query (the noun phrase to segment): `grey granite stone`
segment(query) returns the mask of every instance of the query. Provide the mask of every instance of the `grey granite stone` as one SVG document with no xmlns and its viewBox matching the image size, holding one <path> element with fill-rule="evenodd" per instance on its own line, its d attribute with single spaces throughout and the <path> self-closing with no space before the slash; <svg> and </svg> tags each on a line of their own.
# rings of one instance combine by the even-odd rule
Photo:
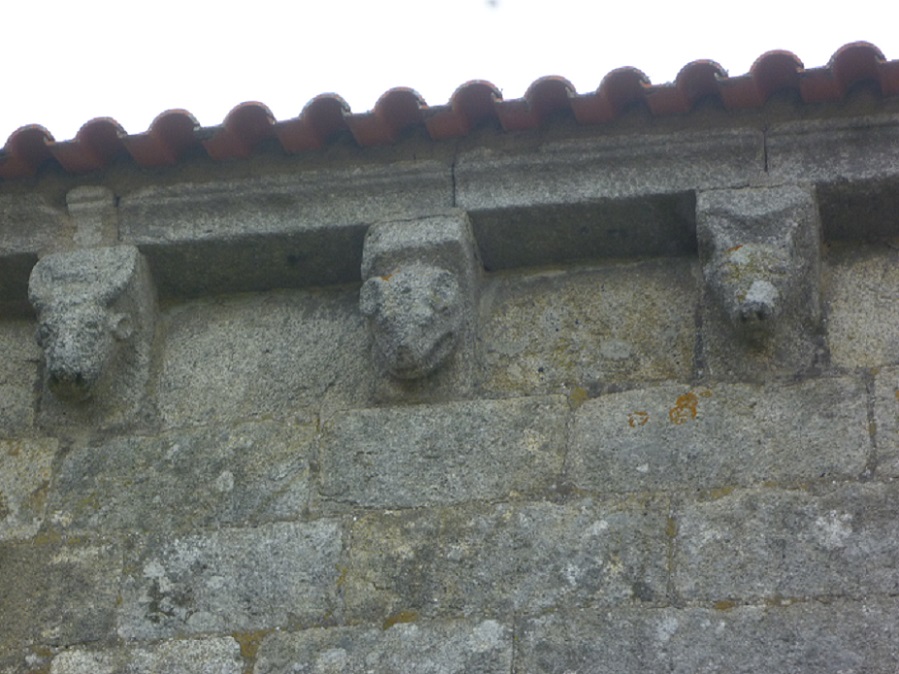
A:
<svg viewBox="0 0 899 674">
<path fill-rule="evenodd" d="M 789 672 L 793 674 L 889 674 L 899 669 L 899 652 L 895 646 L 899 633 L 899 606 L 894 598 L 851 601 L 814 602 L 780 605 L 738 607 L 730 610 L 691 609 L 682 611 L 666 610 L 657 630 L 659 634 L 671 633 L 669 644 L 672 674 L 712 674 L 726 671 L 735 674 L 755 674 L 759 672 Z"/>
<path fill-rule="evenodd" d="M 19 652 L 25 645 L 67 646 L 107 639 L 113 633 L 116 603 L 122 563 L 121 551 L 114 545 L 64 544 L 35 540 L 27 543 L 0 544 L 0 603 L 3 618 L 0 622 L 0 653 Z"/>
<path fill-rule="evenodd" d="M 498 615 L 526 612 L 532 613 L 567 606 L 665 602 L 667 576 L 667 500 L 650 498 L 615 501 L 578 500 L 559 505 L 546 502 L 501 505 L 459 509 L 421 510 L 366 515 L 352 526 L 350 553 L 343 586 L 348 615 L 367 621 L 389 621 L 392 616 L 413 615 L 441 616 Z"/>
<path fill-rule="evenodd" d="M 702 312 L 702 340 L 706 374 L 716 378 L 763 379 L 771 376 L 807 372 L 825 358 L 822 338 L 820 300 L 820 225 L 816 201 L 810 189 L 787 184 L 783 186 L 701 191 L 697 196 L 697 234 L 703 275 Z"/>
<path fill-rule="evenodd" d="M 0 360 L 0 437 L 13 437 L 32 428 L 35 418 L 36 396 L 39 383 L 39 367 L 41 360 L 41 352 L 35 341 L 36 324 L 29 320 L 0 320 L 0 352 L 3 356 Z"/>
<path fill-rule="evenodd" d="M 664 612 L 658 609 L 590 609 L 552 612 L 539 616 L 522 618 L 516 626 L 516 638 L 518 646 L 514 674 L 645 674 L 669 674 L 671 662 L 665 646 Z"/>
<path fill-rule="evenodd" d="M 221 423 L 250 418 L 307 418 L 323 408 L 358 404 L 367 399 L 376 371 L 369 358 L 370 337 L 358 308 L 358 287 L 327 290 L 295 291 L 190 302 L 172 308 L 163 317 L 168 340 L 156 389 L 157 402 L 163 422 L 168 426 Z"/>
<path fill-rule="evenodd" d="M 102 651 L 92 651 L 77 649 L 61 653 L 53 659 L 49 674 L 117 674 L 124 672 L 131 674 L 241 674 L 244 670 L 238 643 L 230 637 L 208 639 L 168 641 L 142 648 L 121 648 Z"/>
<path fill-rule="evenodd" d="M 260 650 L 254 674 L 393 674 L 399 672 L 414 672 L 418 674 L 510 674 L 513 656 L 512 630 L 494 620 L 442 623 L 397 623 L 386 629 L 346 628 L 314 629 L 292 634 L 286 633 L 274 634 L 265 639 Z"/>
<path fill-rule="evenodd" d="M 801 674 L 892 674 L 899 665 L 899 655 L 894 644 L 899 633 L 899 607 L 894 599 L 859 602 L 845 601 L 762 606 L 745 606 L 720 610 L 703 608 L 619 609 L 604 611 L 566 611 L 522 620 L 516 631 L 518 645 L 514 674 L 555 674 L 572 671 L 581 674 L 714 674 L 725 672 L 752 674 L 763 672 Z"/>
<path fill-rule="evenodd" d="M 896 157 L 889 149 L 899 137 L 899 119 L 893 114 L 876 120 L 872 119 L 860 124 L 858 118 L 817 120 L 795 120 L 770 124 L 766 134 L 767 166 L 771 179 L 780 182 L 802 182 L 807 184 L 869 180 L 889 176 L 895 176 L 897 169 Z"/>
<path fill-rule="evenodd" d="M 66 204 L 68 213 L 75 225 L 74 242 L 79 247 L 87 248 L 115 244 L 119 241 L 118 222 L 118 210 L 116 204 L 116 196 L 110 187 L 84 185 L 73 188 L 66 193 Z"/>
<path fill-rule="evenodd" d="M 194 296 L 212 293 L 264 290 L 287 287 L 316 286 L 358 281 L 364 232 L 368 225 L 387 218 L 452 206 L 452 179 L 450 163 L 429 159 L 304 171 L 232 180 L 145 187 L 123 195 L 120 201 L 122 240 L 139 245 L 152 262 L 161 296 Z"/>
<path fill-rule="evenodd" d="M 480 342 L 485 370 L 485 390 L 529 394 L 536 392 L 556 393 L 579 386 L 585 390 L 615 382 L 646 380 L 687 379 L 692 374 L 695 333 L 695 314 L 698 297 L 694 263 L 685 257 L 666 260 L 607 265 L 602 267 L 552 270 L 516 275 L 496 275 L 488 280 L 482 294 L 483 325 Z"/>
<path fill-rule="evenodd" d="M 689 600 L 716 601 L 806 597 L 894 595 L 899 589 L 899 569 L 894 562 L 899 554 L 899 488 L 896 484 L 869 483 L 836 485 L 815 491 L 770 489 L 732 492 L 711 500 L 688 503 L 677 509 L 677 534 L 673 576 L 676 591 Z"/>
<path fill-rule="evenodd" d="M 893 478 L 899 476 L 899 367 L 890 367 L 877 370 L 874 382 L 874 419 L 877 462 L 876 460 L 875 474 L 882 478 Z"/>
<path fill-rule="evenodd" d="M 121 424 L 138 414 L 143 406 L 155 334 L 156 304 L 155 290 L 146 261 L 134 246 L 111 246 L 49 255 L 42 258 L 32 271 L 29 283 L 29 298 L 38 314 L 38 341 L 43 351 L 45 380 L 52 395 L 46 395 L 42 403 L 44 419 L 69 423 L 77 419 L 90 426 Z"/>
<path fill-rule="evenodd" d="M 222 428 L 212 426 L 171 432 L 156 437 L 122 436 L 70 450 L 59 467 L 50 504 L 51 524 L 64 532 L 102 535 L 114 532 L 151 534 L 166 531 L 181 531 L 299 517 L 309 498 L 309 462 L 314 426 L 267 423 L 237 424 Z"/>
<path fill-rule="evenodd" d="M 828 291 L 826 297 L 828 343 L 833 364 L 842 367 L 874 367 L 899 363 L 899 330 L 896 325 L 899 314 L 899 250 L 884 243 L 879 245 L 834 246 L 827 258 L 826 274 Z"/>
<path fill-rule="evenodd" d="M 0 440 L 0 540 L 7 540 L 29 538 L 36 535 L 44 519 L 51 478 L 52 465 L 58 449 L 58 441 L 52 438 L 37 439 Z"/>
<path fill-rule="evenodd" d="M 21 252 L 42 253 L 66 247 L 66 239 L 70 240 L 74 230 L 64 210 L 52 204 L 43 194 L 33 192 L 3 194 L 0 198 L 0 217 L 3 223 L 3 241 L 0 245 L 0 256 Z"/>
<path fill-rule="evenodd" d="M 582 488 L 603 491 L 632 491 L 723 488 L 729 486 L 768 483 L 789 484 L 823 479 L 850 478 L 863 474 L 872 451 L 867 414 L 867 398 L 864 383 L 856 378 L 810 380 L 799 384 L 777 384 L 761 385 L 717 383 L 693 388 L 672 383 L 589 399 L 577 410 L 567 468 L 570 480 Z"/>
<path fill-rule="evenodd" d="M 560 473 L 565 449 L 568 405 L 562 396 L 543 397 L 357 410 L 337 414 L 323 425 L 320 458 L 322 499 L 327 502 L 373 507 L 409 507 L 503 498 L 514 492 L 542 490 L 555 485 Z"/>
<path fill-rule="evenodd" d="M 128 554 L 117 633 L 124 639 L 157 639 L 174 636 L 257 630 L 287 626 L 308 626 L 330 621 L 336 607 L 339 554 L 342 546 L 341 529 L 335 522 L 321 520 L 308 523 L 279 523 L 248 529 L 224 529 L 176 538 L 162 537 L 144 539 Z"/>
<path fill-rule="evenodd" d="M 453 365 L 467 370 L 467 379 L 470 383 L 473 372 L 478 286 L 481 268 L 468 220 L 464 213 L 456 210 L 429 215 L 410 220 L 386 221 L 373 225 L 366 234 L 362 265 L 363 286 L 360 291 L 360 310 L 368 317 L 377 356 L 385 371 L 391 376 L 406 380 L 423 378 L 443 366 L 454 352 L 460 352 Z"/>
<path fill-rule="evenodd" d="M 69 247 L 74 229 L 62 209 L 52 206 L 43 195 L 27 192 L 0 195 L 0 221 L 2 225 L 2 235 L 0 239 L 0 315 L 6 317 L 12 315 L 25 315 L 29 313 L 27 289 L 29 275 L 40 254 Z"/>
</svg>

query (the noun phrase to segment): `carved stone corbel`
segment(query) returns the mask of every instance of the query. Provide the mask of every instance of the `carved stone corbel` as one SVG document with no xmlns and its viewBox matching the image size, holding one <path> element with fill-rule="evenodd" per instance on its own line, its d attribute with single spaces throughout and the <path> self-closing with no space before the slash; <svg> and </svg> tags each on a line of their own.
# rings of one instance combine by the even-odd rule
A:
<svg viewBox="0 0 899 674">
<path fill-rule="evenodd" d="M 810 368 L 821 354 L 821 315 L 819 294 L 820 226 L 816 202 L 812 193 L 797 186 L 719 190 L 701 193 L 697 200 L 697 231 L 704 284 L 703 299 L 703 334 L 707 365 L 718 375 L 754 378 L 770 373 L 796 373 Z"/>
<path fill-rule="evenodd" d="M 450 366 L 448 361 L 473 360 L 477 283 L 480 267 L 469 223 L 464 213 L 454 211 L 407 220 L 383 222 L 373 225 L 367 233 L 364 246 L 362 268 L 363 285 L 360 294 L 360 309 L 369 320 L 376 356 L 384 370 L 393 377 L 402 380 L 421 379 Z"/>
<path fill-rule="evenodd" d="M 38 343 L 44 351 L 46 384 L 54 396 L 65 405 L 86 405 L 121 414 L 138 404 L 143 395 L 149 370 L 156 309 L 155 292 L 146 261 L 135 246 L 118 246 L 86 249 L 48 255 L 39 260 L 32 271 L 29 283 L 29 298 L 38 315 Z"/>
</svg>

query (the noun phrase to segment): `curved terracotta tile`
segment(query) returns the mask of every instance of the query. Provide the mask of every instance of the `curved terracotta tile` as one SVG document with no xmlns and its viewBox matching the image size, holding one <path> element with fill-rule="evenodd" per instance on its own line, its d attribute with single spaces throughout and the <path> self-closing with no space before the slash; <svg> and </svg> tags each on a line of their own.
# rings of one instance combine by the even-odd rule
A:
<svg viewBox="0 0 899 674">
<path fill-rule="evenodd" d="M 424 112 L 427 108 L 426 102 L 415 90 L 404 87 L 389 89 L 380 97 L 371 113 L 347 117 L 347 123 L 356 141 L 362 146 L 370 146 L 391 144 L 397 140 L 405 129 L 424 122 Z"/>
<path fill-rule="evenodd" d="M 825 67 L 806 69 L 794 53 L 774 50 L 761 55 L 745 75 L 731 77 L 714 61 L 697 61 L 684 66 L 673 83 L 653 86 L 642 71 L 628 67 L 607 72 L 596 91 L 579 95 L 568 80 L 555 76 L 536 79 L 522 98 L 504 101 L 499 89 L 490 82 L 472 80 L 458 87 L 447 104 L 430 108 L 418 93 L 408 88 L 393 88 L 382 95 L 371 112 L 353 115 L 345 101 L 334 93 L 314 97 L 297 117 L 277 122 L 265 104 L 252 102 L 239 105 L 230 111 L 221 126 L 202 129 L 189 111 L 173 110 L 160 114 L 145 133 L 128 135 L 114 119 L 102 118 L 87 122 L 72 141 L 55 142 L 47 130 L 36 126 L 24 127 L 11 135 L 0 155 L 0 179 L 11 179 L 34 176 L 51 156 L 67 171 L 77 173 L 103 168 L 126 152 L 141 166 L 171 166 L 200 146 L 215 160 L 249 157 L 267 140 L 276 139 L 288 154 L 321 148 L 348 130 L 357 144 L 363 147 L 396 143 L 409 129 L 423 128 L 434 141 L 464 136 L 483 123 L 494 122 L 504 131 L 535 129 L 559 113 L 571 112 L 579 124 L 600 124 L 610 122 L 633 106 L 643 106 L 655 117 L 689 112 L 701 98 L 719 97 L 726 109 L 737 110 L 763 106 L 778 91 L 797 91 L 802 102 L 814 103 L 839 100 L 861 82 L 874 82 L 883 96 L 899 95 L 899 61 L 887 61 L 880 49 L 869 43 L 856 41 L 838 49 Z"/>
<path fill-rule="evenodd" d="M 223 124 L 211 138 L 202 141 L 203 145 L 211 158 L 219 160 L 249 157 L 263 139 L 274 137 L 274 117 L 268 107 L 258 102 L 245 102 L 232 109 L 227 115 Z"/>
<path fill-rule="evenodd" d="M 337 134 L 348 129 L 346 118 L 350 113 L 350 107 L 343 98 L 335 94 L 321 94 L 307 103 L 299 117 L 275 124 L 275 133 L 283 148 L 289 153 L 293 153 L 322 148 Z"/>
<path fill-rule="evenodd" d="M 853 85 L 866 80 L 873 81 L 880 85 L 879 67 L 885 59 L 879 49 L 870 43 L 862 42 L 855 42 L 843 46 L 835 52 L 827 66 L 804 71 L 801 76 L 800 85 L 803 100 L 812 103 L 841 100 Z"/>
<path fill-rule="evenodd" d="M 719 83 L 727 77 L 726 71 L 716 62 L 709 60 L 698 60 L 688 64 L 680 70 L 673 85 L 653 87 L 647 92 L 646 99 L 651 112 L 655 115 L 682 114 L 690 111 L 699 99 L 710 97 L 722 100 Z"/>
<path fill-rule="evenodd" d="M 53 142 L 53 137 L 45 127 L 36 124 L 21 127 L 12 133 L 8 139 L 0 156 L 0 178 L 11 179 L 33 177 L 43 163 L 52 156 L 47 145 Z"/>
<path fill-rule="evenodd" d="M 138 165 L 150 167 L 155 166 L 168 166 L 176 164 L 189 149 L 200 144 L 195 133 L 201 127 L 195 117 L 186 110 L 175 109 L 163 112 L 154 119 L 147 132 L 126 137 L 122 139 L 127 150 Z"/>
<path fill-rule="evenodd" d="M 449 105 L 437 107 L 430 110 L 425 122 L 429 135 L 436 140 L 464 136 L 481 123 L 487 120 L 498 120 L 496 103 L 502 100 L 502 95 L 499 89 L 490 82 L 482 80 L 471 80 L 458 87 L 451 97 Z"/>
<path fill-rule="evenodd" d="M 123 139 L 128 134 L 115 119 L 105 117 L 92 119 L 83 125 L 73 140 L 60 143 L 52 143 L 48 145 L 50 152 L 66 171 L 73 173 L 83 173 L 101 169 L 107 166 L 117 157 L 125 152 Z"/>
</svg>

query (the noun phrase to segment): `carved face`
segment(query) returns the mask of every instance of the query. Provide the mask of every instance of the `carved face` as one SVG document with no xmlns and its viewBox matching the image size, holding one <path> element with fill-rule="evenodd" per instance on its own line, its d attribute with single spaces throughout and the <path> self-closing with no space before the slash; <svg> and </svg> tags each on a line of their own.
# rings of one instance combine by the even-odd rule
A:
<svg viewBox="0 0 899 674">
<path fill-rule="evenodd" d="M 80 401 L 89 398 L 106 370 L 109 362 L 114 356 L 118 342 L 128 338 L 131 333 L 131 319 L 126 315 L 115 312 L 91 302 L 77 304 L 61 304 L 43 309 L 40 313 L 37 341 L 44 351 L 49 385 L 52 392 L 59 398 L 74 401 Z"/>
<path fill-rule="evenodd" d="M 411 265 L 388 275 L 369 278 L 363 285 L 360 295 L 360 309 L 368 317 L 375 341 L 385 360 L 389 371 L 396 377 L 410 379 L 423 377 L 437 369 L 452 352 L 458 339 L 462 315 L 461 298 L 459 284 L 454 274 L 446 270 L 427 265 Z"/>
<path fill-rule="evenodd" d="M 752 329 L 763 329 L 783 311 L 784 295 L 788 288 L 791 257 L 789 247 L 769 244 L 748 243 L 735 246 L 716 254 L 711 270 L 713 285 L 718 292 L 724 308 L 734 324 Z"/>
</svg>

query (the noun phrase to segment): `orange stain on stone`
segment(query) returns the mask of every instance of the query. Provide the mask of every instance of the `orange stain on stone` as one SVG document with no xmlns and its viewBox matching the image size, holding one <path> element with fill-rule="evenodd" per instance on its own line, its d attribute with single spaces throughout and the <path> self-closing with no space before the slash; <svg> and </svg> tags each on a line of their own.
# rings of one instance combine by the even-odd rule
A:
<svg viewBox="0 0 899 674">
<path fill-rule="evenodd" d="M 628 416 L 628 423 L 630 427 L 634 428 L 638 426 L 643 426 L 647 424 L 649 419 L 649 414 L 645 411 L 633 411 Z"/>
<path fill-rule="evenodd" d="M 699 400 L 696 394 L 691 391 L 680 396 L 676 399 L 675 404 L 669 411 L 669 420 L 676 425 L 681 425 L 697 417 Z"/>
</svg>

